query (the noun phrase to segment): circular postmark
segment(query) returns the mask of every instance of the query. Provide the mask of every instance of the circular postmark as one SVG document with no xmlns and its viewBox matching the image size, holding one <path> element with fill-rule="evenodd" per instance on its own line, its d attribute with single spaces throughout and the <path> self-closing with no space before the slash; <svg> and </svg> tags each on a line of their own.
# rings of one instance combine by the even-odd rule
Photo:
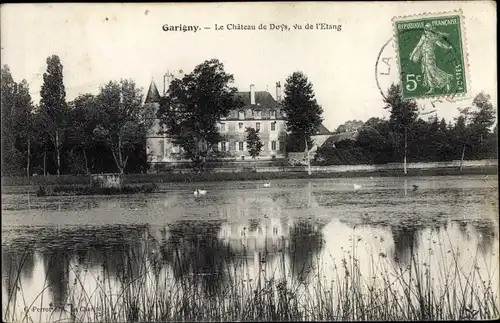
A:
<svg viewBox="0 0 500 323">
<path fill-rule="evenodd" d="M 377 86 L 383 98 L 385 99 L 385 93 L 389 87 L 393 84 L 399 84 L 399 80 L 397 66 L 397 57 L 396 53 L 394 49 L 394 39 L 395 38 L 391 37 L 384 43 L 379 52 L 377 58 L 375 65 L 375 78 Z"/>
</svg>

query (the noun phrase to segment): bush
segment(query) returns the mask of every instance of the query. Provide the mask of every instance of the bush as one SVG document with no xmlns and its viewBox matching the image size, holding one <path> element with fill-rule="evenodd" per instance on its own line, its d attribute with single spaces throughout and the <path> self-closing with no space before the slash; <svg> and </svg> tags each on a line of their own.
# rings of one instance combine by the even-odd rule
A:
<svg viewBox="0 0 500 323">
<path fill-rule="evenodd" d="M 50 192 L 46 187 L 40 186 L 37 192 L 37 196 L 48 196 L 83 195 L 108 195 L 127 194 L 148 193 L 152 193 L 158 190 L 158 185 L 154 183 L 150 184 L 146 184 L 141 186 L 125 186 L 121 188 L 109 187 L 103 188 L 99 187 L 81 186 L 55 186 Z"/>
</svg>

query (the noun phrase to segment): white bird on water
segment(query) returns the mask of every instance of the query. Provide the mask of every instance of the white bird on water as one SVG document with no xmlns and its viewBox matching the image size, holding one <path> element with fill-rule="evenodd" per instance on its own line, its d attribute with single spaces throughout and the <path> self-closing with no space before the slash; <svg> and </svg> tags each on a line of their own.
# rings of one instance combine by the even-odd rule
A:
<svg viewBox="0 0 500 323">
<path fill-rule="evenodd" d="M 196 196 L 199 195 L 204 195 L 208 192 L 205 190 L 196 189 L 193 194 Z"/>
<path fill-rule="evenodd" d="M 357 184 L 353 184 L 354 190 L 357 191 L 361 189 L 362 187 L 362 186 Z"/>
<path fill-rule="evenodd" d="M 264 188 L 270 188 L 271 186 L 271 184 L 269 183 L 264 183 L 263 187 L 264 185 Z"/>
</svg>

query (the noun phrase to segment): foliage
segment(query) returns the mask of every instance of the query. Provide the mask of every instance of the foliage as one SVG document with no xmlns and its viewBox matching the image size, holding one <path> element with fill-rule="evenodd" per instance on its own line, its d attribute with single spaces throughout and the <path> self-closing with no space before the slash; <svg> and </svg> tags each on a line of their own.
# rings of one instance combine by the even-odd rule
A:
<svg viewBox="0 0 500 323">
<path fill-rule="evenodd" d="M 343 124 L 337 127 L 337 131 L 338 133 L 355 131 L 361 128 L 365 124 L 360 120 L 351 120 L 347 121 Z"/>
<path fill-rule="evenodd" d="M 1 74 L 2 81 L 1 92 L 2 132 L 2 166 L 4 174 L 18 174 L 24 169 L 29 177 L 32 145 L 36 130 L 34 109 L 27 81 L 23 80 L 19 83 L 14 82 L 9 68 L 6 64 L 2 69 Z"/>
<path fill-rule="evenodd" d="M 210 59 L 195 67 L 194 71 L 186 75 L 181 79 L 174 79 L 170 84 L 166 97 L 161 99 L 159 110 L 157 115 L 161 125 L 166 126 L 166 133 L 173 139 L 173 143 L 182 147 L 186 157 L 194 161 L 206 158 L 212 147 L 220 141 L 220 137 L 217 127 L 217 123 L 221 117 L 226 117 L 232 108 L 239 108 L 243 103 L 235 97 L 237 89 L 231 86 L 234 80 L 233 75 L 225 72 L 223 64 L 216 59 Z"/>
<path fill-rule="evenodd" d="M 22 153 L 16 149 L 16 140 L 15 136 L 16 130 L 16 120 L 19 120 L 16 116 L 17 111 L 16 106 L 17 84 L 13 80 L 9 67 L 5 64 L 1 70 L 1 117 L 2 123 L 1 130 L 2 150 L 1 154 L 2 162 L 2 174 L 20 174 L 22 166 Z"/>
<path fill-rule="evenodd" d="M 402 134 L 410 126 L 416 121 L 418 114 L 418 106 L 414 100 L 404 100 L 402 97 L 402 93 L 401 89 L 399 85 L 392 84 L 388 90 L 386 97 L 384 99 L 384 103 L 387 105 L 383 108 L 389 110 L 390 116 L 389 123 L 393 131 Z"/>
<path fill-rule="evenodd" d="M 460 160 L 465 150 L 467 159 L 472 160 L 491 158 L 497 158 L 498 139 L 495 129 L 491 129 L 495 121 L 495 114 L 489 96 L 483 93 L 478 94 L 470 107 L 458 108 L 459 114 L 454 123 L 447 124 L 444 119 L 439 120 L 435 114 L 426 121 L 419 117 L 416 103 L 409 101 L 403 102 L 398 95 L 397 86 L 391 86 L 386 100 L 387 104 L 386 108 L 391 110 L 391 118 L 387 120 L 376 118 L 371 118 L 365 122 L 358 135 L 356 142 L 346 146 L 338 145 L 334 147 L 320 147 L 315 158 L 315 164 L 325 165 L 358 163 L 382 164 L 401 161 L 401 155 L 404 145 L 404 133 L 406 128 L 407 140 L 407 157 L 410 162 L 434 162 Z"/>
<path fill-rule="evenodd" d="M 120 83 L 111 81 L 102 87 L 97 97 L 98 113 L 99 121 L 93 132 L 94 136 L 103 141 L 110 150 L 119 172 L 123 174 L 129 158 L 137 143 L 145 139 L 146 134 L 148 130 L 152 125 L 146 121 L 149 120 L 142 109 L 142 95 L 141 91 L 132 80 L 121 80 Z"/>
<path fill-rule="evenodd" d="M 1 117 L 2 175 L 9 176 L 52 174 L 83 174 L 120 171 L 126 173 L 144 173 L 148 167 L 145 138 L 154 118 L 154 105 L 142 105 L 142 94 L 132 81 L 110 82 L 104 85 L 98 94 L 82 94 L 66 104 L 62 62 L 54 55 L 47 58 L 47 69 L 41 89 L 42 98 L 38 107 L 32 103 L 28 84 L 25 80 L 15 81 L 8 66 L 1 68 Z M 408 162 L 447 161 L 465 159 L 470 160 L 497 158 L 498 146 L 496 112 L 489 95 L 482 92 L 477 95 L 470 106 L 459 107 L 459 116 L 448 123 L 436 116 L 424 119 L 420 116 L 415 102 L 401 99 L 398 86 L 392 85 L 388 92 L 384 107 L 391 113 L 389 120 L 373 117 L 364 122 L 353 120 L 345 122 L 337 131 L 359 130 L 355 141 L 338 142 L 318 148 L 314 163 L 322 165 L 337 164 L 381 164 L 401 161 L 406 132 Z M 216 122 L 231 109 L 241 105 L 232 86 L 233 76 L 225 72 L 222 63 L 211 59 L 197 66 L 193 72 L 171 83 L 167 97 L 162 99 L 158 116 L 176 143 L 181 145 L 187 157 L 200 162 L 193 167 L 202 165 L 205 158 L 216 160 L 225 153 L 211 149 L 219 139 Z M 287 79 L 283 109 L 287 118 L 288 134 L 280 134 L 279 143 L 286 142 L 289 150 L 305 151 L 304 133 L 311 134 L 315 125 L 320 125 L 322 111 L 315 99 L 311 84 L 301 72 L 295 72 Z M 227 161 L 220 161 L 217 165 L 209 163 L 213 167 L 227 166 Z M 176 180 L 199 180 L 180 175 Z M 252 156 L 251 143 L 246 141 Z"/>
<path fill-rule="evenodd" d="M 321 106 L 316 102 L 313 86 L 306 76 L 301 72 L 295 72 L 287 78 L 284 91 L 285 94 L 282 105 L 285 115 L 287 131 L 289 132 L 287 150 L 290 151 L 300 152 L 305 151 L 306 145 L 311 149 L 312 143 L 311 136 L 315 134 L 318 128 L 323 120 L 322 116 L 323 110 Z"/>
<path fill-rule="evenodd" d="M 148 193 L 152 193 L 158 190 L 158 185 L 154 183 L 149 184 L 145 184 L 140 186 L 124 186 L 120 188 L 110 187 L 106 187 L 102 188 L 100 187 L 78 186 L 56 186 L 50 189 L 43 186 L 40 186 L 37 192 L 37 196 L 63 196 L 94 195 L 110 195 L 129 194 Z"/>
<path fill-rule="evenodd" d="M 63 146 L 69 118 L 69 113 L 66 101 L 66 96 L 65 87 L 63 83 L 63 65 L 57 55 L 52 55 L 46 59 L 47 69 L 43 76 L 43 83 L 41 89 L 40 114 L 40 118 L 42 129 L 44 129 L 56 152 L 56 167 L 57 175 L 59 175 L 61 170 L 61 162 L 60 157 Z"/>
<path fill-rule="evenodd" d="M 259 131 L 251 127 L 247 127 L 246 129 L 247 135 L 247 149 L 251 157 L 254 159 L 259 155 L 262 149 L 263 145 L 260 139 L 259 135 Z"/>
</svg>

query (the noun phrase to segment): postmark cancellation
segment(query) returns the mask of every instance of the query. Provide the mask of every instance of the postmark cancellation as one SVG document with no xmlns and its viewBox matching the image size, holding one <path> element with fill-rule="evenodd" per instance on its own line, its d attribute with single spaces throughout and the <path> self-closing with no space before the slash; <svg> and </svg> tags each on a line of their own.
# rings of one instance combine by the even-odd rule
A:
<svg viewBox="0 0 500 323">
<path fill-rule="evenodd" d="M 466 41 L 463 15 L 461 11 L 452 11 L 454 12 L 431 13 L 393 18 L 394 38 L 394 44 L 398 62 L 399 76 L 404 99 L 412 98 L 419 99 L 445 98 L 451 101 L 467 98 L 470 92 L 470 83 L 468 72 Z"/>
</svg>

